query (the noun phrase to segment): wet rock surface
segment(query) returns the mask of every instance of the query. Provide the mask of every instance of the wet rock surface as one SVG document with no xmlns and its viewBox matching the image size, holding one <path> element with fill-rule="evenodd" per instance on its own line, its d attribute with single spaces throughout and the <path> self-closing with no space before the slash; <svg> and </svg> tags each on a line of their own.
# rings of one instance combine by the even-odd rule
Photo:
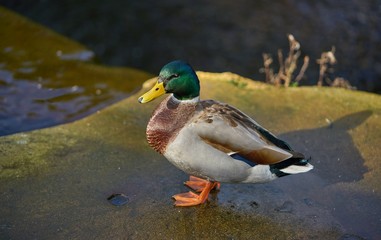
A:
<svg viewBox="0 0 381 240">
<path fill-rule="evenodd" d="M 182 184 L 188 177 L 169 164 L 167 160 L 149 148 L 145 139 L 145 127 L 151 112 L 158 101 L 144 105 L 138 103 L 137 98 L 152 82 L 145 83 L 145 89 L 129 98 L 98 113 L 73 123 L 52 128 L 8 136 L 0 138 L 1 188 L 1 235 L 10 238 L 20 238 L 27 236 L 38 238 L 56 237 L 60 239 L 73 238 L 171 238 L 175 239 L 194 238 L 216 238 L 319 239 L 377 239 L 380 235 L 380 219 L 377 213 L 381 210 L 378 157 L 381 150 L 377 147 L 381 138 L 380 127 L 380 96 L 337 89 L 313 88 L 280 89 L 247 80 L 233 74 L 218 74 L 198 72 L 202 85 L 202 97 L 228 102 L 240 108 L 269 129 L 288 141 L 295 148 L 311 156 L 315 169 L 309 173 L 285 177 L 273 182 L 264 184 L 222 184 L 221 190 L 213 193 L 206 204 L 189 208 L 174 208 L 171 195 L 188 190 Z M 117 208 L 106 200 L 114 193 L 128 193 L 128 203 Z M 231 79 L 247 83 L 243 89 L 232 83 Z M 341 139 L 326 137 L 325 129 Z M 332 123 L 327 124 L 327 117 Z"/>
</svg>

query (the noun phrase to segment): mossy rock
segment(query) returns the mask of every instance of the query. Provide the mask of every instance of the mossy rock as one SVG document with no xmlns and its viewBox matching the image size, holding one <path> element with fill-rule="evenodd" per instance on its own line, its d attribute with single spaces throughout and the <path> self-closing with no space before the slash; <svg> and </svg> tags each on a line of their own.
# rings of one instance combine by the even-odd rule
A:
<svg viewBox="0 0 381 240">
<path fill-rule="evenodd" d="M 380 95 L 329 88 L 277 88 L 243 78 L 231 73 L 222 74 L 198 72 L 202 87 L 202 98 L 210 98 L 229 103 L 240 108 L 264 126 L 289 142 L 296 149 L 311 157 L 315 168 L 312 172 L 283 178 L 273 182 L 261 185 L 248 184 L 244 185 L 224 184 L 219 194 L 213 194 L 208 204 L 191 208 L 173 208 L 170 195 L 186 190 L 181 183 L 188 177 L 172 166 L 161 156 L 149 148 L 145 139 L 145 128 L 151 112 L 160 100 L 144 105 L 137 103 L 138 96 L 148 89 L 154 80 L 148 81 L 140 92 L 87 118 L 65 125 L 0 138 L 2 168 L 1 173 L 2 207 L 2 232 L 7 236 L 18 238 L 25 236 L 70 238 L 74 237 L 87 238 L 99 237 L 104 238 L 172 238 L 176 239 L 193 238 L 234 238 L 303 239 L 316 238 L 335 239 L 348 235 L 367 237 L 380 234 L 375 210 L 380 210 L 380 168 L 377 163 L 380 152 L 378 145 L 381 139 L 380 124 Z M 129 196 L 129 203 L 119 208 L 107 203 L 107 197 L 116 192 L 121 192 Z M 232 79 L 246 83 L 244 88 L 232 83 Z"/>
</svg>

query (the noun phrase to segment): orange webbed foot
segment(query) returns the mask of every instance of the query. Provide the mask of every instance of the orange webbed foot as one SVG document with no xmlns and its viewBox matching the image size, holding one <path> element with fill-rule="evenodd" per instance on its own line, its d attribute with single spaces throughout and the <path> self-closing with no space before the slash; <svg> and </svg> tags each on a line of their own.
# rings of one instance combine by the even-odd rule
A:
<svg viewBox="0 0 381 240">
<path fill-rule="evenodd" d="M 191 176 L 189 186 L 186 182 L 186 185 L 190 187 L 196 191 L 199 191 L 200 193 L 199 195 L 190 191 L 191 192 L 177 194 L 172 197 L 176 200 L 174 204 L 176 206 L 193 206 L 201 204 L 205 202 L 208 198 L 210 191 L 215 188 L 219 188 L 220 184 L 219 182 L 212 182 Z"/>
<path fill-rule="evenodd" d="M 190 176 L 189 180 L 183 183 L 187 186 L 193 190 L 197 192 L 203 192 L 201 191 L 205 188 L 206 184 L 210 182 L 210 181 L 200 178 L 194 176 Z M 217 184 L 211 189 L 214 189 L 219 190 L 221 184 L 218 182 L 214 182 Z"/>
<path fill-rule="evenodd" d="M 174 195 L 173 198 L 176 200 L 174 204 L 176 206 L 193 206 L 198 205 L 203 203 L 207 199 L 201 199 L 199 195 L 190 191 L 186 193 L 182 193 Z"/>
</svg>

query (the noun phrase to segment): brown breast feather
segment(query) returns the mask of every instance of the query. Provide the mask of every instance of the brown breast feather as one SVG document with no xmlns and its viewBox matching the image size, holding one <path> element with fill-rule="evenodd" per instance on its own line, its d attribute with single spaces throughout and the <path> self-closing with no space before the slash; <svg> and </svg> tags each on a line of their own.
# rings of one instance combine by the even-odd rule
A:
<svg viewBox="0 0 381 240">
<path fill-rule="evenodd" d="M 168 143 L 176 137 L 178 133 L 185 125 L 193 115 L 195 111 L 196 103 L 183 103 L 173 100 L 170 95 L 160 103 L 153 113 L 151 118 L 147 126 L 146 135 L 147 133 L 147 140 L 150 146 L 157 151 L 162 154 L 164 153 Z"/>
</svg>

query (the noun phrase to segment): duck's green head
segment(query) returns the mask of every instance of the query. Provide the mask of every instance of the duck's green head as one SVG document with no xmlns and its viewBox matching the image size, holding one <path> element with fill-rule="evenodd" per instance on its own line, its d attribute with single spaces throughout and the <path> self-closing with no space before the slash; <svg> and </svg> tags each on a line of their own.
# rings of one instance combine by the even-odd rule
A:
<svg viewBox="0 0 381 240">
<path fill-rule="evenodd" d="M 192 99 L 199 96 L 200 89 L 199 80 L 195 72 L 189 64 L 182 61 L 178 60 L 169 63 L 162 68 L 159 75 L 158 79 L 154 87 L 149 91 L 140 97 L 138 100 L 141 103 L 145 103 L 149 102 L 162 95 L 166 93 L 173 93 L 175 97 L 179 100 L 187 100 Z"/>
</svg>

